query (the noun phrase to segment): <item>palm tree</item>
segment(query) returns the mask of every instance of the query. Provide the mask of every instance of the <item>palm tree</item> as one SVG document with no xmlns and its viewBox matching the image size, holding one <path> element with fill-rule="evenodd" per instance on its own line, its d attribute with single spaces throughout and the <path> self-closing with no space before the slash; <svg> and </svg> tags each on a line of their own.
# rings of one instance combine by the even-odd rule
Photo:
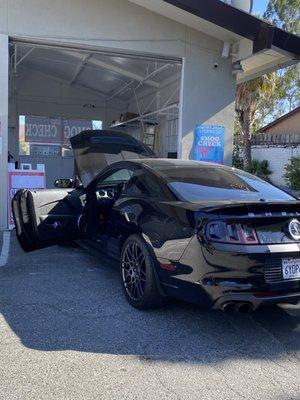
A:
<svg viewBox="0 0 300 400">
<path fill-rule="evenodd" d="M 239 141 L 243 150 L 243 159 L 245 168 L 248 169 L 251 165 L 251 141 L 253 130 L 254 118 L 260 98 L 265 95 L 270 96 L 275 93 L 277 77 L 275 73 L 270 73 L 241 84 L 237 85 L 236 102 L 236 110 L 239 129 Z"/>
</svg>

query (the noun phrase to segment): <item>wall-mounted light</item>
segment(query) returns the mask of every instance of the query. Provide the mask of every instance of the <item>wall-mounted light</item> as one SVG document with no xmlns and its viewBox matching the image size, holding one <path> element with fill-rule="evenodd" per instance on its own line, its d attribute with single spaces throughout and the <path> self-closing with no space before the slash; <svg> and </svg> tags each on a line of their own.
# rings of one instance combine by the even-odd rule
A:
<svg viewBox="0 0 300 400">
<path fill-rule="evenodd" d="M 243 73 L 244 71 L 244 70 L 240 61 L 237 61 L 233 63 L 232 68 L 232 73 L 235 74 Z"/>
</svg>

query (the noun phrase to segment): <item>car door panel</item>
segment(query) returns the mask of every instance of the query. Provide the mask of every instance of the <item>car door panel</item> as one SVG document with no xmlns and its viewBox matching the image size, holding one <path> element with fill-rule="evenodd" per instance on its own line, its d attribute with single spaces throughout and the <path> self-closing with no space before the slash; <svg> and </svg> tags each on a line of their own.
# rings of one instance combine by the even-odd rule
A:
<svg viewBox="0 0 300 400">
<path fill-rule="evenodd" d="M 13 213 L 16 227 L 17 237 L 22 248 L 27 252 L 50 246 L 58 243 L 62 241 L 72 240 L 80 237 L 80 233 L 77 223 L 79 215 L 81 214 L 84 206 L 84 193 L 74 189 L 27 190 L 26 188 L 18 191 L 13 200 Z"/>
</svg>

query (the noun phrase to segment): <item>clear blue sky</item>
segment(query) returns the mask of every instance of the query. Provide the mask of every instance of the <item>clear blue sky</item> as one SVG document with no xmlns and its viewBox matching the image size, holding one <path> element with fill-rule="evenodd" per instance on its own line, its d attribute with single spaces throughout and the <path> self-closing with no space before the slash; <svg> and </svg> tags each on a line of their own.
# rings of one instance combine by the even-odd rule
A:
<svg viewBox="0 0 300 400">
<path fill-rule="evenodd" d="M 257 14 L 258 13 L 262 16 L 267 7 L 269 1 L 267 0 L 254 0 L 253 14 Z"/>
</svg>

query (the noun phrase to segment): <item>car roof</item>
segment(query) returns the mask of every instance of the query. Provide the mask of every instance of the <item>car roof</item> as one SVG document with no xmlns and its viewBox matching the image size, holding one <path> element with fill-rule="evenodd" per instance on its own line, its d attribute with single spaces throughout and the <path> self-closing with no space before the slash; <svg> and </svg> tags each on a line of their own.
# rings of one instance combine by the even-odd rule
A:
<svg viewBox="0 0 300 400">
<path fill-rule="evenodd" d="M 142 164 L 148 167 L 157 169 L 158 168 L 178 167 L 182 166 L 183 167 L 200 167 L 209 166 L 219 168 L 224 168 L 232 170 L 233 168 L 218 164 L 208 162 L 191 160 L 177 159 L 155 158 L 143 158 L 139 159 L 135 159 L 129 160 L 127 161 L 132 162 L 139 164 Z"/>
<path fill-rule="evenodd" d="M 131 159 L 119 161 L 111 164 L 103 171 L 99 173 L 95 179 L 103 174 L 107 174 L 108 172 L 116 169 L 120 169 L 125 168 L 130 166 L 139 168 L 140 167 L 145 167 L 148 169 L 152 170 L 153 173 L 162 177 L 163 179 L 163 170 L 170 168 L 177 168 L 181 167 L 186 168 L 193 168 L 210 167 L 218 169 L 224 169 L 228 171 L 237 171 L 236 168 L 226 166 L 214 163 L 201 161 L 188 160 L 178 159 L 156 158 L 142 158 L 138 159 Z"/>
</svg>

